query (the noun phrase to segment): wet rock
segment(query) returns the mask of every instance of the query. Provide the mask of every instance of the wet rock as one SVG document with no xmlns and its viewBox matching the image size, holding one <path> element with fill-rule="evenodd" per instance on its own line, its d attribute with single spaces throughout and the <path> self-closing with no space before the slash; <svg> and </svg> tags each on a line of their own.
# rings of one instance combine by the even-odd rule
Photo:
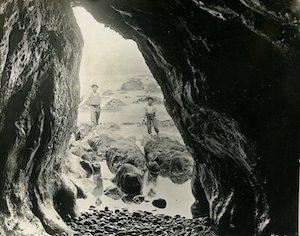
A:
<svg viewBox="0 0 300 236">
<path fill-rule="evenodd" d="M 180 144 L 179 142 L 168 137 L 163 137 L 159 139 L 155 138 L 156 139 L 149 139 L 144 146 L 146 158 L 151 168 L 155 167 L 158 171 L 158 165 L 160 169 L 160 174 L 163 176 L 169 177 L 173 182 L 178 183 L 183 183 L 192 177 L 193 169 L 193 160 L 191 156 L 186 149 L 184 145 Z"/>
<path fill-rule="evenodd" d="M 91 146 L 88 144 L 86 139 L 82 139 L 84 140 L 79 140 L 71 143 L 70 147 L 70 151 L 72 154 L 82 158 L 83 159 L 90 161 L 95 161 L 97 158 L 96 154 L 93 150 Z"/>
<path fill-rule="evenodd" d="M 133 197 L 132 201 L 137 204 L 141 204 L 145 199 L 146 198 L 142 195 L 137 195 Z"/>
<path fill-rule="evenodd" d="M 131 80 L 126 82 L 122 84 L 121 89 L 120 87 L 121 91 L 129 91 L 144 90 L 144 86 L 142 81 L 139 79 L 133 79 Z"/>
<path fill-rule="evenodd" d="M 140 194 L 143 186 L 144 174 L 145 173 L 131 164 L 125 163 L 121 165 L 117 171 L 116 176 L 113 181 L 124 193 L 128 194 L 132 194 L 136 195 Z"/>
<path fill-rule="evenodd" d="M 106 103 L 104 107 L 103 106 L 102 110 L 112 112 L 121 111 L 126 104 L 122 101 L 119 99 L 111 99 L 110 101 Z"/>
<path fill-rule="evenodd" d="M 151 174 L 157 174 L 159 173 L 161 169 L 159 164 L 155 161 L 149 161 L 147 167 L 148 165 L 148 169 Z"/>
<path fill-rule="evenodd" d="M 197 162 L 197 176 L 205 190 L 214 222 L 222 235 L 232 232 L 232 224 L 237 236 L 248 230 L 253 234 L 260 234 L 267 224 L 271 230 L 283 234 L 297 231 L 297 185 L 299 150 L 299 106 L 299 18 L 295 1 L 207 1 L 178 1 L 170 6 L 169 2 L 153 1 L 149 4 L 138 4 L 136 0 L 124 5 L 119 1 L 76 1 L 88 9 L 98 21 L 114 29 L 127 38 L 135 40 L 153 74 L 158 81 L 165 95 L 167 108 L 174 119 Z M 42 224 L 51 232 L 61 232 L 67 229 L 52 208 L 53 185 L 59 180 L 63 153 L 67 150 L 67 139 L 76 120 L 79 97 L 78 74 L 81 55 L 82 39 L 69 3 L 62 1 L 27 1 L 15 0 L 1 2 L 1 68 L 0 117 L 1 163 L 0 168 L 2 201 L 3 209 L 10 209 L 11 215 L 24 217 L 34 228 Z M 0 217 L 1 225 L 8 226 L 6 217 Z M 13 229 L 16 224 L 8 227 Z"/>
<path fill-rule="evenodd" d="M 95 153 L 100 157 L 103 159 L 107 158 L 106 157 L 106 153 L 112 144 L 116 142 L 116 140 L 114 136 L 107 134 L 99 134 L 99 135 L 92 137 L 87 140 L 87 142 Z"/>
<path fill-rule="evenodd" d="M 166 200 L 159 198 L 160 199 L 156 199 L 152 201 L 152 205 L 158 208 L 162 208 L 160 209 L 166 208 L 167 203 Z"/>
<path fill-rule="evenodd" d="M 153 213 L 145 211 L 135 211 L 131 213 L 126 210 L 122 210 L 116 209 L 114 213 L 108 209 L 103 210 L 105 211 L 99 211 L 95 210 L 91 213 L 86 214 L 83 219 L 76 220 L 72 219 L 68 223 L 72 228 L 72 229 L 85 235 L 89 233 L 93 235 L 116 235 L 120 236 L 131 235 L 139 236 L 142 235 L 148 236 L 153 235 L 170 235 L 175 236 L 179 235 L 192 236 L 217 236 L 213 233 L 211 224 L 208 225 L 205 218 L 189 219 L 179 216 L 172 217 L 167 215 L 161 214 L 154 215 Z M 95 221 L 90 219 L 92 216 Z M 93 225 L 97 225 L 97 227 L 93 227 Z"/>
<path fill-rule="evenodd" d="M 107 150 L 106 155 L 106 160 L 108 167 L 109 168 L 111 172 L 116 173 L 119 167 L 124 164 L 128 163 L 143 171 L 146 171 L 147 167 L 146 166 L 146 161 L 145 157 L 140 149 L 136 144 L 134 138 L 119 138 L 113 141 Z"/>
</svg>

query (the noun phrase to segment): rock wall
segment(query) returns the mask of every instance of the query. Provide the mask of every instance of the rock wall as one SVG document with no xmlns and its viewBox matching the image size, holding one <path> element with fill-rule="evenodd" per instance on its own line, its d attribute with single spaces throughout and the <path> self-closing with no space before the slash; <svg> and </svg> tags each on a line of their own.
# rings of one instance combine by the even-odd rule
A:
<svg viewBox="0 0 300 236">
<path fill-rule="evenodd" d="M 65 158 L 65 152 L 71 132 L 77 116 L 77 107 L 79 100 L 78 70 L 81 56 L 82 38 L 71 9 L 70 2 L 53 0 L 6 0 L 0 2 L 0 102 L 0 191 L 0 235 L 43 235 L 43 225 L 48 233 L 67 231 L 68 229 L 54 209 L 53 198 L 56 198 L 66 190 L 65 186 L 66 180 L 61 179 L 60 170 Z"/>
<path fill-rule="evenodd" d="M 298 158 L 300 143 L 299 133 L 300 129 L 299 36 L 298 8 L 295 1 L 241 0 L 233 1 L 203 0 L 129 1 L 111 0 L 76 0 L 76 4 L 80 4 L 90 11 L 99 22 L 104 23 L 126 37 L 135 40 L 149 67 L 162 89 L 166 100 L 166 105 L 196 162 L 193 191 L 198 202 L 206 200 L 204 209 L 209 208 L 207 212 L 216 225 L 216 231 L 222 234 L 251 235 L 263 232 L 289 233 L 296 231 L 297 187 Z M 42 224 L 49 233 L 67 231 L 58 213 L 54 210 L 53 197 L 58 201 L 65 181 L 61 180 L 60 171 L 69 137 L 77 115 L 78 95 L 78 71 L 82 40 L 67 0 L 6 0 L 0 2 L 0 53 L 1 57 L 0 68 L 1 83 L 0 92 L 0 176 L 0 211 L 1 234 L 29 235 L 27 229 L 37 228 L 33 235 L 39 235 L 38 227 Z"/>
<path fill-rule="evenodd" d="M 195 176 L 198 190 L 199 196 L 194 196 L 204 201 L 203 189 L 209 205 L 209 214 L 217 226 L 216 230 L 221 234 L 254 235 L 263 232 L 267 235 L 271 232 L 284 233 L 295 232 L 297 227 L 297 181 L 300 123 L 299 41 L 299 8 L 294 1 L 257 1 L 251 0 L 229 1 L 199 1 L 195 0 L 185 1 L 152 1 L 148 0 L 140 1 L 96 1 L 76 1 L 90 11 L 98 21 L 107 25 L 127 38 L 135 40 L 149 67 L 162 89 L 166 100 L 167 109 L 181 132 L 185 142 L 196 161 Z"/>
</svg>

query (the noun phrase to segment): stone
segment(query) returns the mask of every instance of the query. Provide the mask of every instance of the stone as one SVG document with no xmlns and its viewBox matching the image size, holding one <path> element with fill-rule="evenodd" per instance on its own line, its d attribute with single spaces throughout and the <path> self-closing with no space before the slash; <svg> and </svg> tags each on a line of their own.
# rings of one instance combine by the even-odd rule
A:
<svg viewBox="0 0 300 236">
<path fill-rule="evenodd" d="M 137 195 L 133 197 L 132 201 L 137 204 L 141 204 L 145 199 L 146 198 L 142 195 Z"/>
<path fill-rule="evenodd" d="M 116 98 L 112 99 L 106 103 L 104 107 L 101 109 L 105 111 L 112 112 L 121 111 L 126 104 L 121 100 L 119 99 L 114 99 Z"/>
<path fill-rule="evenodd" d="M 133 79 L 128 81 L 124 83 L 123 83 L 120 89 L 122 91 L 129 91 L 144 90 L 144 86 L 142 81 L 139 79 Z"/>
<path fill-rule="evenodd" d="M 152 201 L 152 205 L 158 208 L 163 208 L 161 209 L 166 208 L 167 203 L 166 200 L 159 198 L 160 199 L 156 199 Z"/>
<path fill-rule="evenodd" d="M 151 174 L 157 174 L 160 172 L 160 168 L 161 169 L 159 164 L 155 161 L 149 161 L 147 165 L 148 169 Z"/>
<path fill-rule="evenodd" d="M 110 170 L 112 173 L 116 173 L 119 167 L 124 164 L 127 163 L 131 164 L 137 168 L 143 171 L 146 171 L 147 167 L 146 166 L 146 161 L 145 157 L 140 149 L 137 145 L 135 141 L 135 139 L 129 138 L 119 138 L 112 142 L 111 143 L 111 144 L 107 150 L 106 153 L 106 159 L 107 165 Z"/>
<path fill-rule="evenodd" d="M 96 153 L 93 151 L 92 147 L 88 144 L 86 139 L 82 139 L 74 142 L 70 145 L 70 151 L 72 154 L 82 158 L 83 159 L 89 161 L 93 161 L 97 159 Z"/>
<path fill-rule="evenodd" d="M 168 177 L 174 182 L 180 184 L 181 184 L 192 178 L 193 168 L 193 160 L 190 154 L 186 149 L 184 145 L 180 144 L 177 140 L 174 140 L 169 137 L 162 137 L 159 139 L 149 139 L 147 140 L 144 148 L 149 170 L 151 172 L 155 171 L 160 173 L 160 175 Z"/>
<path fill-rule="evenodd" d="M 119 168 L 113 181 L 124 193 L 129 194 L 136 195 L 140 194 L 143 186 L 144 174 L 145 173 L 131 164 L 127 163 L 123 163 Z"/>
<path fill-rule="evenodd" d="M 76 1 L 71 3 L 83 6 L 101 23 L 117 31 L 125 38 L 135 40 L 150 70 L 164 93 L 166 106 L 196 162 L 195 180 L 203 188 L 216 231 L 221 235 L 265 234 L 270 235 L 274 232 L 284 235 L 297 232 L 298 168 L 300 131 L 299 70 L 299 17 L 295 1 L 228 1 L 194 1 L 153 1 L 149 4 L 133 0 L 123 5 L 123 1 Z M 48 232 L 70 232 L 53 207 L 54 186 L 60 181 L 69 139 L 76 121 L 79 101 L 79 80 L 78 75 L 83 41 L 68 1 L 15 0 L 0 2 L 1 41 L 0 136 L 1 143 L 0 188 L 2 209 L 10 209 L 10 215 L 20 217 L 25 222 L 32 225 L 33 235 L 42 235 L 44 226 Z M 15 229 L 17 235 L 22 235 L 18 229 L 18 220 L 8 222 L 6 217 L 0 216 L 1 234 L 8 235 L 11 228 Z M 190 235 L 191 229 L 185 234 Z"/>
<path fill-rule="evenodd" d="M 97 157 L 98 155 L 101 159 L 105 159 L 106 157 L 106 152 L 108 151 L 112 144 L 116 142 L 116 137 L 113 136 L 109 134 L 102 134 L 102 133 L 96 136 L 92 137 L 90 137 L 87 141 L 87 142 L 95 153 L 96 153 Z"/>
</svg>

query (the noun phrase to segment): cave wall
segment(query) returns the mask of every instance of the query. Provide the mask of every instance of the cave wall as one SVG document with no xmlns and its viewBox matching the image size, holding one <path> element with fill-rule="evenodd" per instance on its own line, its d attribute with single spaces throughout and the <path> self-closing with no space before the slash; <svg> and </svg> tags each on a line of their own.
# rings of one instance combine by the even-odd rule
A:
<svg viewBox="0 0 300 236">
<path fill-rule="evenodd" d="M 6 0 L 0 2 L 0 115 L 0 235 L 41 235 L 45 232 L 42 226 L 43 225 L 48 233 L 67 231 L 68 229 L 54 209 L 52 198 L 64 186 L 67 180 L 62 179 L 60 173 L 61 166 L 66 156 L 65 153 L 69 137 L 77 116 L 77 105 L 79 101 L 79 91 L 78 74 L 81 55 L 82 39 L 69 2 L 53 0 Z"/>
<path fill-rule="evenodd" d="M 71 3 L 84 6 L 100 22 L 112 28 L 127 38 L 135 40 L 155 78 L 162 88 L 166 101 L 166 107 L 173 118 L 196 162 L 193 191 L 197 200 L 204 203 L 201 212 L 210 216 L 220 234 L 250 235 L 270 232 L 287 233 L 295 232 L 297 223 L 297 180 L 300 124 L 299 77 L 299 28 L 296 1 L 256 1 L 252 0 L 228 1 L 167 0 L 163 1 L 77 0 Z M 25 231 L 29 226 L 38 229 L 42 224 L 48 233 L 68 231 L 54 207 L 53 198 L 68 181 L 62 177 L 61 172 L 68 140 L 77 116 L 78 92 L 78 72 L 82 40 L 68 0 L 6 0 L 0 2 L 0 52 L 1 56 L 0 67 L 1 84 L 0 91 L 0 198 L 0 233 L 7 235 L 13 233 L 28 235 Z M 39 235 L 41 230 L 32 234 Z"/>
<path fill-rule="evenodd" d="M 100 22 L 117 31 L 126 38 L 135 40 L 156 80 L 160 84 L 166 100 L 166 107 L 181 132 L 185 142 L 196 161 L 195 192 L 205 192 L 205 200 L 202 193 L 195 196 L 200 202 L 208 200 L 209 206 L 209 215 L 217 225 L 216 230 L 221 234 L 249 235 L 274 232 L 279 233 L 295 233 L 297 229 L 297 190 L 300 123 L 299 41 L 299 8 L 294 1 L 217 1 L 134 1 L 96 1 L 82 0 L 75 3 L 84 6 Z"/>
</svg>

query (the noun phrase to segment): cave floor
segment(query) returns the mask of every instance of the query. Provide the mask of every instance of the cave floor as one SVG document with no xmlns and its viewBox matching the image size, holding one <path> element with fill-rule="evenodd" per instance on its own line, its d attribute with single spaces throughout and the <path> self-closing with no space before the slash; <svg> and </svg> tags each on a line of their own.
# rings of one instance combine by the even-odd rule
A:
<svg viewBox="0 0 300 236">
<path fill-rule="evenodd" d="M 212 230 L 208 218 L 203 218 L 189 219 L 177 215 L 173 217 L 162 214 L 153 214 L 152 212 L 144 211 L 136 211 L 132 213 L 125 209 L 117 209 L 113 212 L 107 208 L 104 210 L 97 210 L 92 208 L 88 211 L 83 213 L 78 217 L 74 218 L 70 218 L 67 224 L 75 231 L 74 235 L 99 236 L 105 235 L 114 236 L 121 236 L 130 235 L 135 236 L 146 235 L 150 235 L 197 236 L 202 235 L 207 236 L 211 236 L 215 235 Z"/>
</svg>

